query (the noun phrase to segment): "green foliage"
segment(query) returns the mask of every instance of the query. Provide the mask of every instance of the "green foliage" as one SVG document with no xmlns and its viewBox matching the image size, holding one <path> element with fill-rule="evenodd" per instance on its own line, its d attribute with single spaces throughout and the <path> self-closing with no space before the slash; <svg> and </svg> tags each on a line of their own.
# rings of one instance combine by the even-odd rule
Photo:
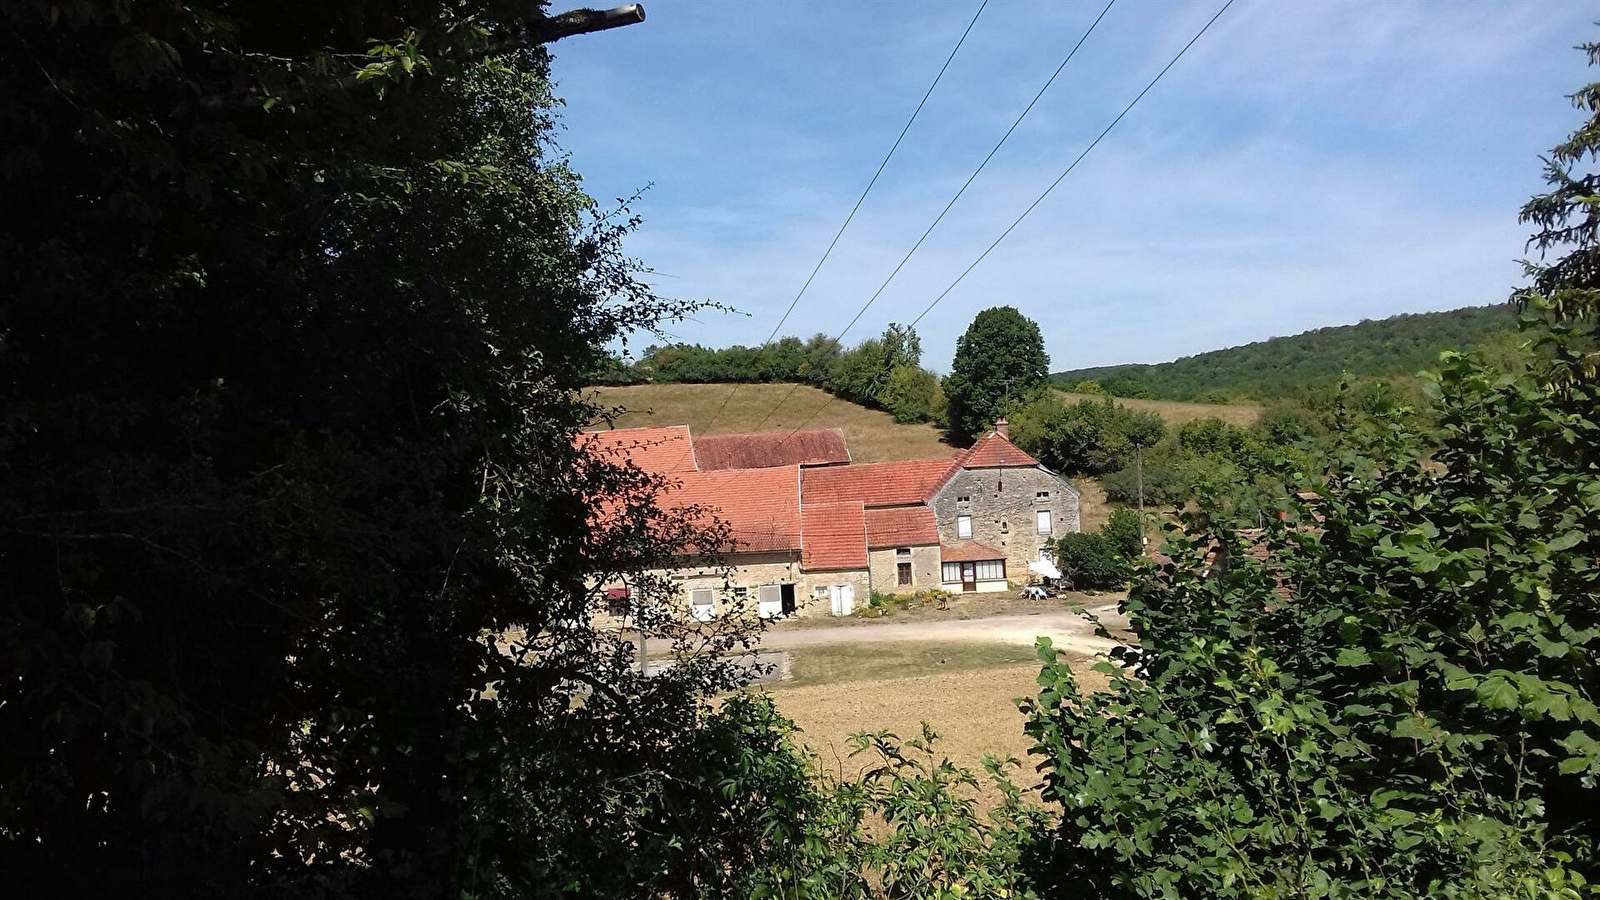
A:
<svg viewBox="0 0 1600 900">
<path fill-rule="evenodd" d="M 1101 528 L 1100 534 L 1108 541 L 1114 550 L 1126 560 L 1135 560 L 1142 556 L 1144 549 L 1144 537 L 1138 512 L 1123 505 L 1115 508 Z"/>
<path fill-rule="evenodd" d="M 1025 876 L 1024 855 L 1048 821 L 1040 809 L 1025 802 L 1022 791 L 1007 775 L 1017 760 L 984 759 L 988 780 L 1000 802 L 985 815 L 980 812 L 979 777 L 938 754 L 938 734 L 924 722 L 920 737 L 902 741 L 891 732 L 852 735 L 853 756 L 871 754 L 875 763 L 857 779 L 837 782 L 820 795 L 820 809 L 807 815 L 805 838 L 797 843 L 798 861 L 759 875 L 749 897 L 801 900 L 880 900 L 956 900 L 981 897 L 1035 898 Z"/>
<path fill-rule="evenodd" d="M 869 339 L 850 350 L 842 350 L 833 339 L 819 333 L 803 343 L 796 337 L 785 337 L 758 349 L 736 345 L 718 350 L 684 343 L 649 346 L 634 365 L 616 364 L 598 369 L 593 376 L 596 383 L 680 382 L 685 383 L 757 383 L 798 382 L 815 386 L 850 401 L 890 412 L 898 423 L 937 422 L 943 415 L 943 400 L 937 376 L 920 366 L 921 344 L 915 329 L 891 323 L 881 337 Z"/>
<path fill-rule="evenodd" d="M 1330 327 L 1187 357 L 1166 364 L 1099 367 L 1051 374 L 1051 381 L 1064 388 L 1086 380 L 1096 380 L 1105 392 L 1118 396 L 1215 403 L 1249 399 L 1264 401 L 1288 399 L 1310 389 L 1331 389 L 1343 378 L 1404 380 L 1435 364 L 1440 351 L 1467 348 L 1516 333 L 1516 315 L 1503 305 L 1429 313 L 1400 315 L 1347 326 Z"/>
<path fill-rule="evenodd" d="M 980 311 L 958 341 L 950 375 L 945 380 L 950 430 L 957 439 L 966 440 L 982 434 L 1016 402 L 1021 402 L 1032 396 L 1044 382 L 1048 369 L 1048 359 L 1038 325 L 1011 306 L 990 308 Z"/>
<path fill-rule="evenodd" d="M 1102 533 L 1067 533 L 1056 543 L 1055 563 L 1074 588 L 1081 590 L 1109 590 L 1126 586 L 1129 572 L 1127 558 L 1112 537 Z"/>
<path fill-rule="evenodd" d="M 1190 516 L 1166 547 L 1175 561 L 1135 588 L 1126 604 L 1141 646 L 1114 654 L 1132 673 L 1110 666 L 1111 692 L 1085 696 L 1046 646 L 1041 696 L 1026 704 L 1030 730 L 1049 767 L 1047 794 L 1065 813 L 1055 841 L 1050 883 L 1109 896 L 1245 897 L 1592 896 L 1596 778 L 1600 773 L 1600 671 L 1593 662 L 1600 647 L 1600 422 L 1595 391 L 1564 378 L 1513 377 L 1449 353 L 1433 385 L 1438 426 L 1426 430 L 1401 417 L 1345 447 L 1309 520 L 1321 525 L 1308 532 L 1269 522 L 1260 563 L 1245 540 L 1205 515 Z M 1578 353 L 1557 348 L 1555 365 L 1569 373 L 1583 365 Z"/>
<path fill-rule="evenodd" d="M 579 398 L 610 342 L 688 311 L 649 293 L 620 248 L 631 213 L 596 209 L 550 140 L 556 107 L 542 49 L 512 49 L 538 5 L 478 2 L 266 3 L 153 2 L 0 4 L 0 297 L 0 671 L 0 866 L 12 897 L 694 896 L 771 854 L 760 816 L 782 808 L 759 765 L 730 794 L 705 788 L 764 746 L 761 719 L 706 709 L 739 675 L 707 657 L 645 681 L 633 674 L 633 646 L 591 624 L 597 582 L 624 577 L 659 620 L 654 647 L 732 648 L 743 628 L 684 623 L 671 585 L 650 573 L 688 548 L 716 548 L 719 531 L 655 508 L 656 478 L 578 451 L 573 437 L 597 412 Z"/>
<path fill-rule="evenodd" d="M 1054 470 L 1069 475 L 1099 475 L 1120 470 L 1133 464 L 1137 447 L 1153 448 L 1161 439 L 1166 429 L 1158 415 L 1117 405 L 1110 397 L 1100 400 L 1085 399 L 1068 404 L 1054 391 L 1044 393 L 1014 413 L 1011 436 L 1017 445 Z"/>
</svg>

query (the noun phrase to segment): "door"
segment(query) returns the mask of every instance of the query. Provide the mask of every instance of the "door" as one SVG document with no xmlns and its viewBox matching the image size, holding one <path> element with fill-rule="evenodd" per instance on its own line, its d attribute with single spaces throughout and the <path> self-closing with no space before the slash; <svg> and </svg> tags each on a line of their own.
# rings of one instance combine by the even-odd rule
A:
<svg viewBox="0 0 1600 900">
<path fill-rule="evenodd" d="M 784 615 L 791 615 L 795 613 L 797 607 L 796 600 L 795 585 L 791 583 L 785 583 L 780 586 L 781 612 Z"/>
<path fill-rule="evenodd" d="M 831 593 L 831 613 L 835 616 L 847 616 L 853 613 L 853 588 L 850 584 L 832 586 Z"/>
<path fill-rule="evenodd" d="M 961 579 L 963 592 L 971 592 L 976 591 L 977 587 L 976 568 L 976 563 L 970 562 L 964 562 L 960 564 L 961 566 Z"/>
<path fill-rule="evenodd" d="M 783 615 L 782 591 L 779 585 L 764 585 L 758 588 L 758 614 L 761 619 L 770 619 Z"/>
<path fill-rule="evenodd" d="M 709 589 L 696 589 L 690 591 L 691 609 L 691 615 L 694 620 L 701 622 L 711 622 L 715 617 L 714 592 Z"/>
</svg>

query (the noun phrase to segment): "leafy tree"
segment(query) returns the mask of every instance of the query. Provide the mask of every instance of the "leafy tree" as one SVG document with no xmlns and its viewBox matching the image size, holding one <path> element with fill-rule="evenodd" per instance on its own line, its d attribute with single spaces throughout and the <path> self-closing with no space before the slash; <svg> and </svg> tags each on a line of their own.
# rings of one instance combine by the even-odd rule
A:
<svg viewBox="0 0 1600 900">
<path fill-rule="evenodd" d="M 878 398 L 879 404 L 892 413 L 896 422 L 909 423 L 933 421 L 935 414 L 935 400 L 938 389 L 938 379 L 930 372 L 917 366 L 901 365 L 891 371 L 886 385 Z"/>
<path fill-rule="evenodd" d="M 760 723 L 704 703 L 738 680 L 725 666 L 700 658 L 647 682 L 632 673 L 633 647 L 590 623 L 598 584 L 625 577 L 669 644 L 730 648 L 744 637 L 729 625 L 702 632 L 679 618 L 675 587 L 649 574 L 671 557 L 718 547 L 718 529 L 656 509 L 657 478 L 579 449 L 574 436 L 596 414 L 577 390 L 605 364 L 605 345 L 684 311 L 640 285 L 618 243 L 633 223 L 626 210 L 596 211 L 550 141 L 555 108 L 542 49 L 516 49 L 528 7 L 485 2 L 270 4 L 171 0 L 142 4 L 0 4 L 0 180 L 0 582 L 0 650 L 6 681 L 0 707 L 0 867 L 12 896 L 277 897 L 697 896 L 729 875 L 708 869 L 788 852 L 760 837 L 758 793 L 728 795 L 706 769 L 764 753 Z"/>
<path fill-rule="evenodd" d="M 1125 506 L 1118 506 L 1113 511 L 1101 528 L 1101 533 L 1121 556 L 1129 561 L 1140 558 L 1144 551 L 1144 536 L 1138 512 Z"/>
<path fill-rule="evenodd" d="M 997 418 L 1005 414 L 1012 402 L 1028 399 L 1045 380 L 1049 363 L 1039 326 L 1012 307 L 1004 306 L 981 310 L 958 341 L 951 372 L 944 384 L 949 406 L 950 429 L 957 439 L 968 440 L 988 429 Z"/>
<path fill-rule="evenodd" d="M 1133 463 L 1137 446 L 1151 447 L 1159 442 L 1165 431 L 1164 423 L 1155 414 L 1122 406 L 1109 397 L 1099 400 L 1086 399 L 1068 404 L 1055 392 L 1047 392 L 1015 412 L 1012 430 L 1013 440 L 1022 448 L 1053 469 L 1069 475 L 1084 474 L 1099 475 L 1120 470 Z"/>
</svg>

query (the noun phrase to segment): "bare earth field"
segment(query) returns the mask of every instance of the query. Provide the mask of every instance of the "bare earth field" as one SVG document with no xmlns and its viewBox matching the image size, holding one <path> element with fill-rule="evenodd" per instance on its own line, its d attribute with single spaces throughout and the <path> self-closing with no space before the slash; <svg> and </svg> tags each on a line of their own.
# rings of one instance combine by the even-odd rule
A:
<svg viewBox="0 0 1600 900">
<path fill-rule="evenodd" d="M 1260 406 L 1245 404 L 1208 404 L 1123 398 L 1114 398 L 1115 404 L 1129 408 L 1154 413 L 1160 416 L 1169 428 L 1175 428 L 1189 421 L 1200 418 L 1214 417 L 1234 425 L 1244 427 L 1254 424 L 1263 412 Z M 1070 402 L 1088 399 L 1103 400 L 1105 396 L 1060 392 L 1063 398 Z"/>
<path fill-rule="evenodd" d="M 618 428 L 688 424 L 695 434 L 712 434 L 788 430 L 806 423 L 807 428 L 843 428 L 854 463 L 929 458 L 949 458 L 957 449 L 943 442 L 942 434 L 935 426 L 896 424 L 889 414 L 833 398 L 827 393 L 809 386 L 785 384 L 749 384 L 736 386 L 725 384 L 651 384 L 592 388 L 598 403 L 626 410 L 613 421 Z M 720 416 L 716 411 L 732 393 Z"/>
</svg>

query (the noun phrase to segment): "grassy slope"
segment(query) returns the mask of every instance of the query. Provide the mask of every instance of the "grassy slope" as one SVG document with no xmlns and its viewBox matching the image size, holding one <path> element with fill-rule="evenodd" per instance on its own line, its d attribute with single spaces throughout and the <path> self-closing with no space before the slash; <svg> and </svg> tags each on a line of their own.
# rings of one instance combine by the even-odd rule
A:
<svg viewBox="0 0 1600 900">
<path fill-rule="evenodd" d="M 1154 413 L 1160 416 L 1169 429 L 1174 429 L 1189 421 L 1199 418 L 1213 417 L 1243 427 L 1253 424 L 1260 416 L 1263 407 L 1251 404 L 1211 404 L 1126 398 L 1114 398 L 1116 404 L 1130 408 Z M 1061 392 L 1068 401 L 1090 400 L 1104 400 L 1104 395 L 1080 394 Z"/>
<path fill-rule="evenodd" d="M 1352 325 L 1321 328 L 1295 335 L 1204 353 L 1163 364 L 1098 367 L 1053 374 L 1052 378 L 1062 385 L 1084 380 L 1124 377 L 1138 381 L 1162 399 L 1189 399 L 1209 391 L 1265 399 L 1287 396 L 1300 387 L 1333 382 L 1342 374 L 1365 377 L 1408 376 L 1433 365 L 1442 350 L 1467 348 L 1516 328 L 1516 315 L 1502 304 L 1432 313 L 1401 315 Z"/>
<path fill-rule="evenodd" d="M 711 434 L 787 430 L 798 427 L 821 408 L 806 428 L 842 427 L 854 462 L 950 457 L 956 449 L 943 442 L 941 432 L 933 426 L 896 424 L 888 414 L 834 398 L 816 388 L 783 384 L 740 385 L 719 416 L 717 412 L 734 387 L 726 384 L 648 384 L 594 388 L 599 403 L 626 410 L 614 420 L 617 427 L 688 424 L 695 434 Z"/>
</svg>

